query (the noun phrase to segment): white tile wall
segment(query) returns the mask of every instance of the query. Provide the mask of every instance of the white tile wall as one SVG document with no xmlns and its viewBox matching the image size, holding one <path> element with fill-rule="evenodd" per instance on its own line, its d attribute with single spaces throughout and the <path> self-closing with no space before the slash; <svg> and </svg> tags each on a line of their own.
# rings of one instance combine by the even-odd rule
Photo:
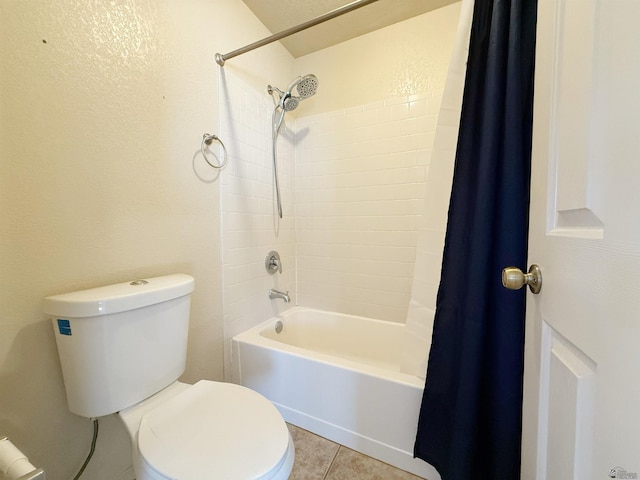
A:
<svg viewBox="0 0 640 480">
<path fill-rule="evenodd" d="M 412 288 L 418 221 L 424 207 L 425 185 L 442 91 L 434 91 L 425 94 L 388 99 L 350 109 L 299 118 L 297 124 L 295 197 L 297 217 L 298 300 L 300 305 L 400 322 L 405 322 Z"/>
<path fill-rule="evenodd" d="M 284 218 L 276 222 L 273 186 L 271 119 L 273 110 L 273 102 L 266 92 L 262 93 L 248 86 L 228 71 L 220 69 L 220 136 L 228 151 L 228 164 L 220 173 L 221 190 L 223 269 L 223 299 L 225 354 L 225 368 L 230 364 L 230 339 L 236 334 L 258 324 L 278 312 L 290 307 L 281 300 L 270 300 L 267 293 L 270 288 L 290 291 L 291 296 L 295 299 L 295 269 L 294 166 L 294 145 L 291 118 L 281 129 L 278 146 L 278 161 Z M 270 250 L 278 250 L 283 264 L 283 274 L 268 275 L 265 269 L 265 258 Z"/>
<path fill-rule="evenodd" d="M 222 197 L 223 301 L 225 349 L 225 366 L 230 365 L 230 338 L 290 306 L 267 298 L 269 288 L 288 290 L 299 305 L 401 322 L 405 322 L 412 288 L 419 219 L 424 209 L 425 185 L 441 98 L 441 91 L 406 97 L 392 98 L 349 109 L 299 118 L 295 123 L 289 114 L 279 137 L 278 154 L 284 218 L 277 222 L 272 173 L 271 126 L 273 103 L 268 94 L 256 91 L 228 72 L 222 70 L 220 83 L 221 127 L 220 136 L 225 143 L 229 155 L 228 166 L 220 172 Z M 279 250 L 284 266 L 284 273 L 271 276 L 264 271 L 264 258 L 270 250 Z"/>
</svg>

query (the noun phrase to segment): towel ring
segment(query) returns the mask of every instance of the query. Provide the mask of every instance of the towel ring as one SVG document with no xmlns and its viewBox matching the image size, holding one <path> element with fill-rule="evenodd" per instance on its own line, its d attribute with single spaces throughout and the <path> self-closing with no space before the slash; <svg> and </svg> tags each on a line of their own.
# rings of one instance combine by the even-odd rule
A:
<svg viewBox="0 0 640 480">
<path fill-rule="evenodd" d="M 208 164 L 212 167 L 217 169 L 221 169 L 226 165 L 227 161 L 227 153 L 226 148 L 224 144 L 220 138 L 214 134 L 203 133 L 203 138 L 201 144 L 201 152 L 203 157 Z M 214 139 L 218 142 L 222 148 L 223 152 L 223 162 L 217 165 L 211 162 L 208 158 L 205 151 L 205 145 L 210 145 Z"/>
</svg>

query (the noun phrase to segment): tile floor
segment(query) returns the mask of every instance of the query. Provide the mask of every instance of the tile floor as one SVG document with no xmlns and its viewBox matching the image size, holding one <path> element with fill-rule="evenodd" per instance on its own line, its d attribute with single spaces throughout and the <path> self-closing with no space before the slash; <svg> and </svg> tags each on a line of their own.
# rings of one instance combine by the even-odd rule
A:
<svg viewBox="0 0 640 480">
<path fill-rule="evenodd" d="M 289 480 L 418 480 L 422 478 L 391 466 L 295 426 L 288 424 L 295 446 L 295 460 L 292 472 Z"/>
</svg>

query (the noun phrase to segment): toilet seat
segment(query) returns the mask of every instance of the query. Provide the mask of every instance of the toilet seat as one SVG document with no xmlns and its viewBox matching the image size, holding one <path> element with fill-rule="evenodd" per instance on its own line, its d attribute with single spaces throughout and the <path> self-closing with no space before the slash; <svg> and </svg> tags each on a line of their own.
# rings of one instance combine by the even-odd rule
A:
<svg viewBox="0 0 640 480">
<path fill-rule="evenodd" d="M 273 404 L 256 392 L 235 384 L 206 381 L 200 381 L 143 416 L 138 431 L 138 449 L 145 463 L 164 478 L 186 480 L 218 479 L 222 480 L 239 479 L 265 480 L 275 478 L 287 478 L 289 471 L 283 476 L 277 475 L 288 463 L 292 463 L 293 448 L 288 430 L 280 414 Z"/>
</svg>

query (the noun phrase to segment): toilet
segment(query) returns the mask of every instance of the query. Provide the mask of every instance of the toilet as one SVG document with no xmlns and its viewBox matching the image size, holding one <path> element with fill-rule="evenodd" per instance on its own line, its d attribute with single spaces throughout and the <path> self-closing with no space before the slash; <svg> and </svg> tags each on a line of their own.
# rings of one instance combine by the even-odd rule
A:
<svg viewBox="0 0 640 480">
<path fill-rule="evenodd" d="M 289 478 L 294 458 L 293 443 L 283 418 L 273 404 L 256 392 L 240 385 L 203 380 L 191 385 L 176 381 L 185 370 L 191 294 L 194 288 L 194 278 L 183 274 L 174 274 L 47 297 L 44 301 L 44 311 L 52 319 L 70 412 L 85 417 L 92 418 L 118 413 L 132 440 L 132 461 L 137 480 L 250 480 L 283 480 Z"/>
</svg>

